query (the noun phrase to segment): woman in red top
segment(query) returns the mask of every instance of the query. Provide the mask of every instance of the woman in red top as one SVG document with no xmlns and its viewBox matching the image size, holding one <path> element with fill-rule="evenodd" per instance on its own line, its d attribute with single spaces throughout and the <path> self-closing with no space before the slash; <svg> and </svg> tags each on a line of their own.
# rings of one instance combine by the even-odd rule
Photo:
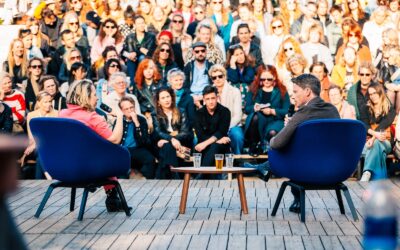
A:
<svg viewBox="0 0 400 250">
<path fill-rule="evenodd" d="M 115 126 L 113 132 L 108 126 L 106 120 L 95 112 L 96 104 L 97 103 L 96 90 L 94 84 L 88 80 L 82 80 L 73 83 L 71 86 L 67 96 L 67 109 L 64 109 L 59 112 L 59 117 L 75 119 L 83 123 L 89 127 L 102 137 L 107 140 L 115 144 L 119 144 L 121 140 L 123 132 L 123 114 L 119 109 L 115 110 L 117 117 Z M 104 186 L 107 196 L 106 203 L 107 211 L 110 212 L 123 211 L 122 206 L 114 186 L 110 185 Z"/>
</svg>

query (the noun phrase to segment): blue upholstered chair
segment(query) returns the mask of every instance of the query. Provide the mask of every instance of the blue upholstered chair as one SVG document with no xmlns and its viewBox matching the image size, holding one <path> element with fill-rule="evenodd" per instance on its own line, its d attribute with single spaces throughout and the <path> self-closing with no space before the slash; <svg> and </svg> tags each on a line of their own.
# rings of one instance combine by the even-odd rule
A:
<svg viewBox="0 0 400 250">
<path fill-rule="evenodd" d="M 37 151 L 39 155 L 43 169 L 49 173 L 55 181 L 49 187 L 35 215 L 38 219 L 54 188 L 61 187 L 67 187 L 71 188 L 71 196 L 70 211 L 74 211 L 76 191 L 76 188 L 84 188 L 78 220 L 82 220 L 86 204 L 88 193 L 96 190 L 96 188 L 106 185 L 113 185 L 115 186 L 127 216 L 130 216 L 130 211 L 128 207 L 122 190 L 118 181 L 110 180 L 109 177 L 126 175 L 130 168 L 130 156 L 127 150 L 104 139 L 88 127 L 82 123 L 73 119 L 57 118 L 33 118 L 30 123 L 31 130 L 37 144 Z"/>
<path fill-rule="evenodd" d="M 355 170 L 361 155 L 366 139 L 366 130 L 363 124 L 356 120 L 334 119 L 323 119 L 307 121 L 298 126 L 289 144 L 283 150 L 270 150 L 268 153 L 271 171 L 276 175 L 290 179 L 282 183 L 280 190 L 271 215 L 275 216 L 285 190 L 288 185 L 296 189 L 300 192 L 300 201 L 301 221 L 305 223 L 305 190 L 335 190 L 337 197 L 341 214 L 345 214 L 341 193 L 342 189 L 355 221 L 358 219 L 350 194 L 346 186 L 342 182 L 349 178 Z"/>
</svg>

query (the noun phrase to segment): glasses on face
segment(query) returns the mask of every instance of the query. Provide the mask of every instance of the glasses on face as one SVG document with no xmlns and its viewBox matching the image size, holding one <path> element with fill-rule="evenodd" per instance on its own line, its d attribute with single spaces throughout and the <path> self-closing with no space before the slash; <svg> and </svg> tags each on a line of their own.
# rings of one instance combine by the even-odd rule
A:
<svg viewBox="0 0 400 250">
<path fill-rule="evenodd" d="M 113 84 L 120 85 L 124 85 L 128 84 L 124 81 L 119 81 L 121 82 L 116 82 Z"/>
<path fill-rule="evenodd" d="M 182 18 L 181 20 L 176 20 L 176 19 L 172 21 L 175 23 L 177 23 L 182 24 L 183 22 Z"/>
<path fill-rule="evenodd" d="M 369 73 L 360 73 L 358 74 L 362 77 L 369 77 L 372 75 Z"/>
<path fill-rule="evenodd" d="M 194 53 L 198 54 L 199 53 L 204 53 L 207 51 L 205 49 L 201 49 L 199 50 L 194 50 L 193 49 Z"/>
<path fill-rule="evenodd" d="M 214 6 L 215 5 L 224 3 L 221 1 L 213 1 Z"/>
<path fill-rule="evenodd" d="M 292 51 L 295 49 L 292 47 L 288 48 L 284 48 L 284 52 L 291 51 Z"/>
<path fill-rule="evenodd" d="M 357 35 L 353 33 L 349 33 L 349 37 L 357 37 Z"/>
<path fill-rule="evenodd" d="M 117 64 L 112 64 L 108 67 L 113 68 L 119 67 L 119 65 Z"/>
<path fill-rule="evenodd" d="M 265 82 L 266 81 L 270 82 L 274 81 L 274 78 L 260 78 L 260 82 Z"/>
<path fill-rule="evenodd" d="M 71 25 L 78 26 L 79 24 L 79 22 L 70 22 L 69 25 L 70 25 L 73 26 Z"/>
<path fill-rule="evenodd" d="M 199 12 L 193 12 L 196 14 L 194 15 L 203 14 L 203 11 L 197 11 Z"/>
<path fill-rule="evenodd" d="M 161 50 L 160 48 L 160 52 L 164 52 L 169 53 L 170 51 L 170 49 L 166 49 L 162 48 Z"/>
<path fill-rule="evenodd" d="M 74 56 L 69 58 L 71 59 L 69 60 L 80 60 L 81 58 L 81 56 Z"/>
<path fill-rule="evenodd" d="M 113 25 L 112 26 L 106 25 L 105 28 L 108 29 L 114 29 L 117 27 Z"/>
<path fill-rule="evenodd" d="M 282 25 L 275 25 L 277 26 L 272 26 L 272 28 L 273 30 L 282 28 L 284 26 Z"/>
<path fill-rule="evenodd" d="M 31 65 L 30 68 L 37 69 L 42 69 L 42 65 Z"/>
<path fill-rule="evenodd" d="M 223 79 L 224 77 L 225 76 L 221 74 L 219 75 L 214 76 L 210 77 L 213 79 L 211 80 Z"/>
</svg>

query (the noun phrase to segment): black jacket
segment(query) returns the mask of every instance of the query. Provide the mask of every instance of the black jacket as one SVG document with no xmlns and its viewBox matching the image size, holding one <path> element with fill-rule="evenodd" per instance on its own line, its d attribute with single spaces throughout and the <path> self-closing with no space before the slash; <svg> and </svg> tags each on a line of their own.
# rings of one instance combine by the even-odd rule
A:
<svg viewBox="0 0 400 250">
<path fill-rule="evenodd" d="M 140 109 L 143 114 L 148 112 L 153 113 L 154 109 L 153 99 L 148 97 L 152 97 L 155 95 L 156 91 L 161 85 L 159 84 L 154 84 L 154 83 L 148 88 L 147 86 L 143 86 L 143 88 L 141 91 L 136 85 L 133 89 L 133 93 L 137 98 L 140 105 Z M 145 85 L 145 84 L 146 83 L 142 84 Z"/>
<path fill-rule="evenodd" d="M 212 117 L 209 113 L 205 105 L 196 112 L 195 121 L 194 125 L 199 144 L 200 143 L 208 139 L 213 136 L 220 140 L 223 137 L 228 136 L 228 132 L 230 124 L 231 115 L 229 109 L 218 103 L 215 111 Z"/>
<path fill-rule="evenodd" d="M 194 68 L 194 66 L 195 60 L 188 62 L 184 68 L 185 80 L 185 84 L 184 82 L 183 88 L 190 90 L 190 88 L 192 84 L 192 79 Z M 207 75 L 209 70 L 213 65 L 213 63 L 212 63 L 207 60 L 205 60 L 205 65 L 206 67 L 205 72 Z M 210 78 L 209 79 L 209 84 L 212 84 L 212 82 Z"/>
<path fill-rule="evenodd" d="M 148 127 L 147 122 L 145 118 L 139 115 L 137 115 L 140 124 L 139 127 L 135 127 L 133 131 L 128 131 L 128 127 L 129 123 L 124 117 L 123 124 L 123 135 L 121 140 L 120 145 L 123 145 L 125 141 L 128 134 L 129 133 L 134 133 L 134 137 L 136 142 L 137 147 L 148 147 L 151 143 L 150 137 L 148 133 Z M 115 122 L 114 125 L 115 127 Z"/>
<path fill-rule="evenodd" d="M 55 76 L 58 77 L 61 66 L 64 62 L 64 56 L 66 52 L 65 46 L 61 46 L 53 53 L 52 58 L 47 68 L 47 73 Z M 88 50 L 80 46 L 76 45 L 76 48 L 80 51 L 83 63 L 85 64 L 87 71 L 89 71 L 90 65 L 90 54 L 88 54 Z"/>
<path fill-rule="evenodd" d="M 124 51 L 131 53 L 129 52 L 136 52 L 137 54 L 137 58 L 144 54 L 143 53 L 139 51 L 141 47 L 148 49 L 148 52 L 146 56 L 151 57 L 152 57 L 157 45 L 156 44 L 156 39 L 155 35 L 149 32 L 145 32 L 145 35 L 141 43 L 137 40 L 136 33 L 133 33 L 127 36 L 124 42 L 122 55 Z"/>
<path fill-rule="evenodd" d="M 190 95 L 190 91 L 189 91 L 186 89 L 185 89 L 179 102 L 177 105 L 180 108 L 178 109 L 184 110 L 187 115 L 187 120 L 188 118 L 190 128 L 192 129 L 193 127 L 195 118 L 196 110 L 194 103 L 193 97 Z"/>
<path fill-rule="evenodd" d="M 166 85 L 168 83 L 167 76 L 168 73 L 171 69 L 178 68 L 178 66 L 176 62 L 172 62 L 172 63 L 166 65 L 164 69 L 162 67 L 160 63 L 158 62 L 156 62 L 156 65 L 161 76 L 162 76 L 162 80 L 161 78 L 160 82 L 162 85 Z"/>
<path fill-rule="evenodd" d="M 155 142 L 156 141 L 158 141 L 162 139 L 169 141 L 173 138 L 177 139 L 178 140 L 183 144 L 188 144 L 184 142 L 190 142 L 191 139 L 192 141 L 193 135 L 191 129 L 190 131 L 189 122 L 186 113 L 182 110 L 180 110 L 181 115 L 180 117 L 180 121 L 176 124 L 172 124 L 172 129 L 179 132 L 176 136 L 169 135 L 171 134 L 167 131 L 168 126 L 168 122 L 167 118 L 159 117 L 157 119 L 157 115 L 153 113 L 153 119 L 154 133 L 153 133 Z"/>
<path fill-rule="evenodd" d="M 0 113 L 0 133 L 12 133 L 13 125 L 13 117 L 11 108 L 7 105 L 3 103 L 1 104 L 5 107 L 4 108 L 3 112 Z"/>
</svg>

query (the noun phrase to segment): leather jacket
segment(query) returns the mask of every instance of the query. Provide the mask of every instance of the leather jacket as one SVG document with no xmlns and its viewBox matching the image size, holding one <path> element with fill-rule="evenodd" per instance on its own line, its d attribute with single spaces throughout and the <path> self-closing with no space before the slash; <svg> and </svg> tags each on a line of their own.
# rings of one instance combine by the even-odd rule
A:
<svg viewBox="0 0 400 250">
<path fill-rule="evenodd" d="M 153 54 L 156 48 L 156 37 L 152 33 L 146 32 L 141 44 L 137 39 L 136 34 L 137 33 L 133 33 L 127 36 L 124 42 L 122 55 L 124 51 L 131 53 L 132 52 L 136 52 L 138 58 L 142 55 L 144 54 L 140 52 L 140 48 L 144 48 L 148 49 L 148 52 L 146 56 L 151 57 Z"/>
<path fill-rule="evenodd" d="M 157 117 L 157 115 L 153 113 L 153 115 L 154 137 L 155 141 L 158 141 L 162 139 L 169 141 L 173 138 L 174 138 L 180 141 L 181 143 L 184 142 L 190 141 L 193 136 L 189 126 L 189 121 L 188 121 L 186 113 L 182 110 L 180 110 L 181 116 L 180 115 L 180 120 L 177 124 L 172 124 L 172 128 L 173 130 L 178 132 L 178 134 L 174 136 L 173 137 L 167 129 L 168 127 L 168 119 L 163 117 Z"/>
</svg>

